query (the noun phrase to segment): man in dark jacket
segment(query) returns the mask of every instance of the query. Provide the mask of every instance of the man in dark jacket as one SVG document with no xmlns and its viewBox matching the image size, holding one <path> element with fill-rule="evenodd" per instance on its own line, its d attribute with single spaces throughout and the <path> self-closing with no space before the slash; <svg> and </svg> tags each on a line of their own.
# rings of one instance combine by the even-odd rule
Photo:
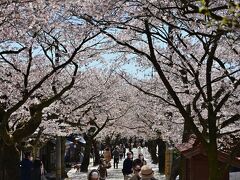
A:
<svg viewBox="0 0 240 180">
<path fill-rule="evenodd" d="M 124 180 L 127 180 L 131 178 L 131 175 L 133 171 L 132 170 L 133 166 L 132 153 L 130 152 L 127 153 L 127 158 L 125 159 L 123 163 L 123 167 L 122 172 L 124 176 Z"/>
<path fill-rule="evenodd" d="M 117 168 L 118 170 L 118 166 L 120 154 L 118 147 L 115 147 L 115 148 L 112 153 L 114 160 L 114 169 Z"/>
<path fill-rule="evenodd" d="M 21 180 L 31 180 L 31 174 L 33 167 L 33 163 L 30 159 L 30 153 L 28 152 L 26 153 L 25 154 L 25 158 L 20 162 L 21 176 Z"/>
</svg>

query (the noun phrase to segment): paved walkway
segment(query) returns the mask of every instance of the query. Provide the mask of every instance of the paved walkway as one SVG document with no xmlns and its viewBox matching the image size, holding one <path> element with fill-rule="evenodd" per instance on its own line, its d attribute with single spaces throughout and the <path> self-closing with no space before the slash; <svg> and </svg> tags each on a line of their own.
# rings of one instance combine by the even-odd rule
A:
<svg viewBox="0 0 240 180">
<path fill-rule="evenodd" d="M 124 158 L 123 160 L 120 160 L 118 169 L 114 169 L 113 167 L 113 159 L 111 163 L 112 165 L 112 166 L 109 170 L 108 168 L 108 176 L 107 180 L 123 180 L 122 169 L 123 162 Z M 155 173 L 155 178 L 161 180 L 165 180 L 165 176 L 158 173 L 158 165 L 155 165 L 151 163 L 150 155 L 149 154 L 147 150 L 147 148 L 143 148 L 142 151 L 143 155 L 144 153 L 145 161 L 146 159 L 148 165 L 150 165 L 153 169 Z M 77 172 L 76 173 L 76 169 L 71 169 L 68 173 L 68 177 L 70 177 L 64 180 L 86 180 L 87 178 L 87 173 Z M 138 151 L 137 149 L 133 149 L 134 156 L 134 160 L 136 157 L 137 159 Z M 90 165 L 92 164 L 92 158 L 90 164 L 89 168 L 89 172 L 92 169 L 97 169 L 97 166 L 94 167 Z"/>
</svg>

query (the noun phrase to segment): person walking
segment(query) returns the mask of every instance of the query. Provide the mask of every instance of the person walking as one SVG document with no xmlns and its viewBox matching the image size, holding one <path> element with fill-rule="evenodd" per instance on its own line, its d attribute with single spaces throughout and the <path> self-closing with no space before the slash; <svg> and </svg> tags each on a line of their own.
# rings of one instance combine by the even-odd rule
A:
<svg viewBox="0 0 240 180">
<path fill-rule="evenodd" d="M 100 163 L 98 169 L 100 176 L 99 180 L 100 179 L 101 180 L 105 180 L 107 177 L 107 168 L 108 170 L 111 166 L 110 162 L 105 160 L 106 159 L 101 158 L 100 161 Z"/>
<path fill-rule="evenodd" d="M 114 162 L 113 165 L 114 163 L 114 170 L 115 168 L 118 169 L 118 166 L 120 154 L 118 147 L 115 147 L 115 148 L 112 153 Z"/>
<path fill-rule="evenodd" d="M 129 180 L 131 177 L 132 172 L 133 172 L 132 170 L 133 166 L 132 153 L 130 152 L 127 153 L 127 158 L 125 159 L 123 163 L 123 167 L 122 171 L 124 178 L 124 180 Z"/>
<path fill-rule="evenodd" d="M 121 161 L 123 157 L 124 155 L 124 151 L 123 146 L 124 145 L 120 144 L 119 149 L 119 157 Z"/>
<path fill-rule="evenodd" d="M 132 150 L 132 145 L 130 143 L 129 150 L 129 151 L 132 155 L 132 159 L 133 161 L 134 154 Z"/>
<path fill-rule="evenodd" d="M 138 154 L 140 154 L 142 153 L 142 148 L 140 143 L 138 143 L 138 148 L 137 146 Z"/>
<path fill-rule="evenodd" d="M 126 148 L 124 144 L 123 144 L 122 148 L 123 146 L 123 158 L 125 159 L 126 152 Z"/>
<path fill-rule="evenodd" d="M 25 153 L 25 157 L 20 163 L 20 168 L 21 176 L 21 180 L 31 180 L 31 173 L 33 169 L 33 162 L 29 159 L 31 158 L 30 153 L 31 152 L 27 152 Z"/>
<path fill-rule="evenodd" d="M 104 158 L 107 162 L 110 162 L 112 157 L 111 156 L 111 152 L 110 147 L 106 147 L 104 150 L 103 154 Z"/>
</svg>

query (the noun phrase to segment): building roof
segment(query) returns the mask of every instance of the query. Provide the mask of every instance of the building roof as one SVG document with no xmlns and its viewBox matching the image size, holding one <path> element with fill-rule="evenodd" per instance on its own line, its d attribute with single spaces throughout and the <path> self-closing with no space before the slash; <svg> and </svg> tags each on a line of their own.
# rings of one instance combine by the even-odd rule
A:
<svg viewBox="0 0 240 180">
<path fill-rule="evenodd" d="M 196 138 L 191 137 L 187 143 L 184 143 L 176 145 L 177 150 L 186 158 L 189 159 L 193 157 L 201 154 L 202 155 L 207 156 L 207 154 L 204 148 L 199 141 L 196 140 Z M 233 159 L 230 158 L 229 154 L 226 153 L 221 151 L 218 151 L 218 160 L 221 162 L 225 163 L 229 163 L 230 161 L 230 165 L 234 166 L 235 167 L 239 167 L 240 169 L 240 157 L 236 157 Z"/>
</svg>

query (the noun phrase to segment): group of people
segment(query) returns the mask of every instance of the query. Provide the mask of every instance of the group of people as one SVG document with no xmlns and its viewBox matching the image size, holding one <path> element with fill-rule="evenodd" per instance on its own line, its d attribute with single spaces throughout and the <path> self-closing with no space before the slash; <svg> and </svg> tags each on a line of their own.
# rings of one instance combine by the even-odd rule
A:
<svg viewBox="0 0 240 180">
<path fill-rule="evenodd" d="M 155 180 L 154 176 L 154 172 L 150 166 L 148 166 L 146 161 L 144 158 L 143 154 L 140 151 L 138 154 L 138 159 L 137 157 L 134 161 L 133 158 L 133 154 L 132 152 L 128 152 L 127 154 L 127 158 L 125 159 L 123 163 L 123 167 L 122 172 L 124 176 L 124 180 Z"/>
<path fill-rule="evenodd" d="M 138 152 L 138 158 L 134 159 L 133 158 L 133 153 L 134 152 L 130 151 L 127 153 L 127 157 L 123 162 L 123 167 L 122 171 L 124 178 L 124 180 L 156 180 L 154 177 L 154 172 L 150 166 L 148 166 L 146 161 L 144 158 L 143 154 L 140 152 Z M 107 169 L 111 167 L 110 161 L 111 159 L 110 150 L 108 149 L 104 151 L 104 156 L 105 157 L 100 160 L 100 164 L 98 169 L 94 169 L 90 172 L 88 176 L 88 180 L 105 180 L 107 177 Z M 113 151 L 112 152 L 114 168 L 118 168 L 119 160 L 120 158 L 119 147 L 115 147 Z"/>
<path fill-rule="evenodd" d="M 44 170 L 42 161 L 38 158 L 36 158 L 33 162 L 31 159 L 31 155 L 28 151 L 25 155 L 24 159 L 20 162 L 21 180 L 42 180 L 44 176 Z"/>
</svg>

